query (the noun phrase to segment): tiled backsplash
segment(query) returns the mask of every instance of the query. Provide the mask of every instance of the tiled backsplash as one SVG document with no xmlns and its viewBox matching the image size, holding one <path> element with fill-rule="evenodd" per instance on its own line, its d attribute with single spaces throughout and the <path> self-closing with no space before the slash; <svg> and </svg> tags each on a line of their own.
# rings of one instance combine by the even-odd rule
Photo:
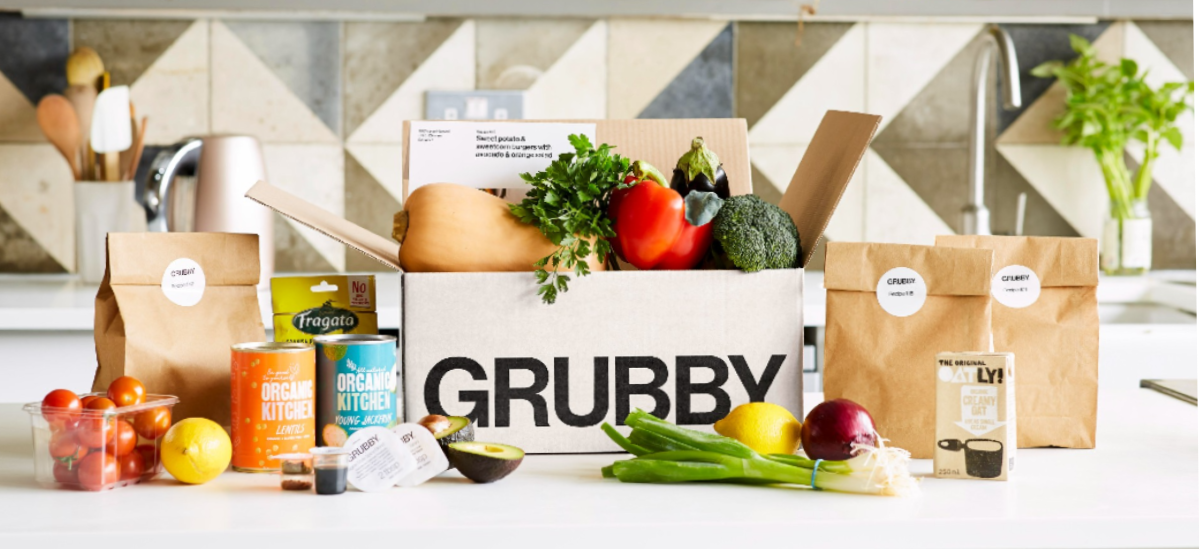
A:
<svg viewBox="0 0 1200 549">
<path fill-rule="evenodd" d="M 744 117 L 749 122 L 755 193 L 777 200 L 826 108 L 883 114 L 883 124 L 827 232 L 828 239 L 931 243 L 935 234 L 952 232 L 967 194 L 969 81 L 975 53 L 982 43 L 982 23 L 809 23 L 798 42 L 796 24 L 686 20 L 434 19 L 418 23 L 37 19 L 0 17 L 0 272 L 62 272 L 74 269 L 71 174 L 35 125 L 34 106 L 42 96 L 64 88 L 63 62 L 71 48 L 87 44 L 100 52 L 116 84 L 129 84 L 138 113 L 149 116 L 147 163 L 157 147 L 200 133 L 246 133 L 262 140 L 271 181 L 385 236 L 401 203 L 401 121 L 423 117 L 426 90 L 525 89 L 527 118 L 613 118 Z M 1154 81 L 1192 79 L 1192 21 L 1106 21 L 1090 25 L 1003 25 L 1015 41 L 1021 71 L 1023 108 L 1014 112 L 993 112 L 987 162 L 987 198 L 997 232 L 1012 233 L 1018 193 L 1029 195 L 1025 234 L 1098 236 L 1106 195 L 1091 153 L 1061 146 L 1047 126 L 1060 107 L 1049 81 L 1032 78 L 1027 70 L 1048 59 L 1069 59 L 1068 32 L 1092 38 L 1108 58 L 1131 57 L 1150 70 Z M 1184 154 L 1164 151 L 1150 199 L 1155 231 L 1155 268 L 1195 268 L 1194 153 L 1193 124 L 1188 117 Z M 286 219 L 276 218 L 277 269 L 281 271 L 379 270 L 377 263 Z"/>
</svg>

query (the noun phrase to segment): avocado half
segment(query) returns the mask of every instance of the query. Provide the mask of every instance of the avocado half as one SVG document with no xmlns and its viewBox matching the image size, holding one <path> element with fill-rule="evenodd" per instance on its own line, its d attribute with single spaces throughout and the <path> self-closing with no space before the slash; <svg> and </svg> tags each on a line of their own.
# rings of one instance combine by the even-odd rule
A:
<svg viewBox="0 0 1200 549">
<path fill-rule="evenodd" d="M 477 483 L 489 483 L 497 481 L 507 476 L 517 469 L 524 457 L 524 451 L 516 447 L 497 443 L 467 441 L 450 443 L 448 456 L 452 466 L 456 467 L 465 477 Z"/>
<path fill-rule="evenodd" d="M 419 420 L 419 424 L 424 426 L 432 432 L 443 452 L 449 460 L 449 444 L 456 442 L 467 442 L 475 440 L 474 427 L 470 419 L 462 416 L 451 416 L 429 415 Z M 454 469 L 453 462 L 449 468 Z"/>
</svg>

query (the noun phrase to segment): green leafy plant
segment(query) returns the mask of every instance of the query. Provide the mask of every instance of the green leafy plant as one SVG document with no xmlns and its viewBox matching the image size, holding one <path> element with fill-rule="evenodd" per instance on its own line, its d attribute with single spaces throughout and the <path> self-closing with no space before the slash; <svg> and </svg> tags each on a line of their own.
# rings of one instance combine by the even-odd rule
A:
<svg viewBox="0 0 1200 549">
<path fill-rule="evenodd" d="M 532 186 L 526 198 L 519 204 L 509 206 L 514 215 L 524 223 L 535 225 L 558 249 L 535 264 L 540 297 L 548 304 L 555 302 L 559 293 L 567 291 L 570 276 L 560 272 L 559 268 L 570 269 L 578 277 L 590 274 L 587 258 L 592 254 L 603 262 L 612 249 L 606 238 L 615 236 L 613 224 L 607 215 L 607 207 L 613 191 L 621 187 L 630 167 L 630 159 L 611 153 L 612 146 L 603 143 L 596 149 L 585 135 L 570 135 L 569 140 L 576 152 L 562 154 L 544 170 L 536 174 L 522 173 L 521 178 Z"/>
<path fill-rule="evenodd" d="M 1054 127 L 1062 131 L 1064 144 L 1087 147 L 1093 151 L 1102 169 L 1115 218 L 1130 219 L 1134 216 L 1133 203 L 1146 200 L 1152 181 L 1153 168 L 1163 140 L 1179 150 L 1184 139 L 1176 122 L 1179 116 L 1191 109 L 1190 99 L 1194 90 L 1194 83 L 1167 82 L 1156 90 L 1146 82 L 1146 71 L 1139 74 L 1137 62 L 1123 58 L 1118 65 L 1111 65 L 1097 58 L 1096 48 L 1083 37 L 1070 35 L 1071 47 L 1080 55 L 1069 63 L 1050 61 L 1033 68 L 1032 75 L 1045 78 L 1054 77 L 1067 89 L 1066 111 L 1054 120 Z M 1131 174 L 1124 161 L 1124 149 L 1132 138 L 1145 144 L 1142 162 L 1136 174 Z"/>
</svg>

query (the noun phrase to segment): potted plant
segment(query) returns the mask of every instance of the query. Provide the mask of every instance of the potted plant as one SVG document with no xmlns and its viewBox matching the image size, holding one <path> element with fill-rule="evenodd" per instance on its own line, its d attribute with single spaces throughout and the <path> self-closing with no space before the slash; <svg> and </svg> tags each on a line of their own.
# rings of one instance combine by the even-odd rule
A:
<svg viewBox="0 0 1200 549">
<path fill-rule="evenodd" d="M 1176 122 L 1178 117 L 1191 109 L 1189 100 L 1193 94 L 1194 82 L 1172 82 L 1155 89 L 1145 81 L 1146 71 L 1139 74 L 1137 63 L 1130 59 L 1121 59 L 1119 65 L 1111 65 L 1097 58 L 1096 50 L 1084 37 L 1070 35 L 1071 47 L 1080 55 L 1069 63 L 1049 60 L 1030 71 L 1037 77 L 1054 77 L 1067 89 L 1066 110 L 1054 120 L 1054 127 L 1064 133 L 1062 144 L 1083 146 L 1092 150 L 1101 167 L 1110 201 L 1101 244 L 1101 266 L 1106 274 L 1143 274 L 1151 265 L 1152 228 L 1147 199 L 1151 185 L 1154 165 L 1164 141 L 1179 150 L 1183 143 L 1183 136 Z M 1145 145 L 1140 165 L 1133 174 L 1125 162 L 1126 145 L 1135 139 Z"/>
</svg>

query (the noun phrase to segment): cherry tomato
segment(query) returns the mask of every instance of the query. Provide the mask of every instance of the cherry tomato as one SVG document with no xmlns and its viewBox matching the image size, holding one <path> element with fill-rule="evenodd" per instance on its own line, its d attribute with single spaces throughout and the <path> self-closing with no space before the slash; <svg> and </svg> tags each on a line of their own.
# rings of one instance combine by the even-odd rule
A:
<svg viewBox="0 0 1200 549">
<path fill-rule="evenodd" d="M 84 409 L 86 409 L 88 404 L 92 401 L 98 398 L 103 398 L 98 395 L 89 395 L 81 397 L 81 404 Z"/>
<path fill-rule="evenodd" d="M 131 376 L 123 376 L 114 380 L 109 386 L 107 392 L 107 398 L 113 401 L 119 407 L 129 406 L 143 403 L 145 400 L 145 388 L 142 382 Z"/>
<path fill-rule="evenodd" d="M 169 408 L 163 407 L 157 407 L 137 414 L 134 422 L 134 426 L 138 434 L 147 439 L 154 440 L 162 436 L 171 427 L 171 412 Z"/>
<path fill-rule="evenodd" d="M 115 421 L 115 432 L 113 440 L 105 448 L 106 451 L 116 456 L 124 456 L 132 452 L 137 445 L 138 437 L 134 428 L 129 422 L 122 420 Z"/>
<path fill-rule="evenodd" d="M 102 490 L 107 486 L 115 483 L 121 478 L 116 458 L 105 452 L 94 452 L 89 454 L 78 463 L 78 476 L 80 485 L 86 490 L 95 491 Z"/>
<path fill-rule="evenodd" d="M 74 392 L 64 389 L 56 389 L 47 394 L 42 401 L 43 417 L 53 426 L 71 425 L 78 420 L 82 406 L 79 398 Z"/>
<path fill-rule="evenodd" d="M 70 431 L 65 431 L 53 434 L 49 444 L 50 455 L 57 460 L 78 459 L 82 458 L 86 453 L 86 448 L 81 447 L 75 437 L 75 433 Z"/>
<path fill-rule="evenodd" d="M 78 484 L 78 479 L 79 461 L 56 461 L 53 470 L 54 477 L 57 482 L 64 484 Z"/>
<path fill-rule="evenodd" d="M 89 403 L 83 416 L 80 420 L 76 432 L 76 438 L 80 444 L 92 448 L 103 448 L 107 442 L 114 438 L 116 432 L 115 419 L 105 411 L 115 409 L 115 404 L 109 399 L 101 397 L 93 400 Z"/>
<path fill-rule="evenodd" d="M 158 460 L 158 454 L 155 445 L 151 444 L 144 444 L 136 446 L 136 452 L 142 456 L 145 471 L 153 473 L 157 472 Z"/>
<path fill-rule="evenodd" d="M 132 452 L 118 458 L 119 479 L 123 481 L 139 479 L 146 470 L 144 459 L 140 452 Z"/>
</svg>

